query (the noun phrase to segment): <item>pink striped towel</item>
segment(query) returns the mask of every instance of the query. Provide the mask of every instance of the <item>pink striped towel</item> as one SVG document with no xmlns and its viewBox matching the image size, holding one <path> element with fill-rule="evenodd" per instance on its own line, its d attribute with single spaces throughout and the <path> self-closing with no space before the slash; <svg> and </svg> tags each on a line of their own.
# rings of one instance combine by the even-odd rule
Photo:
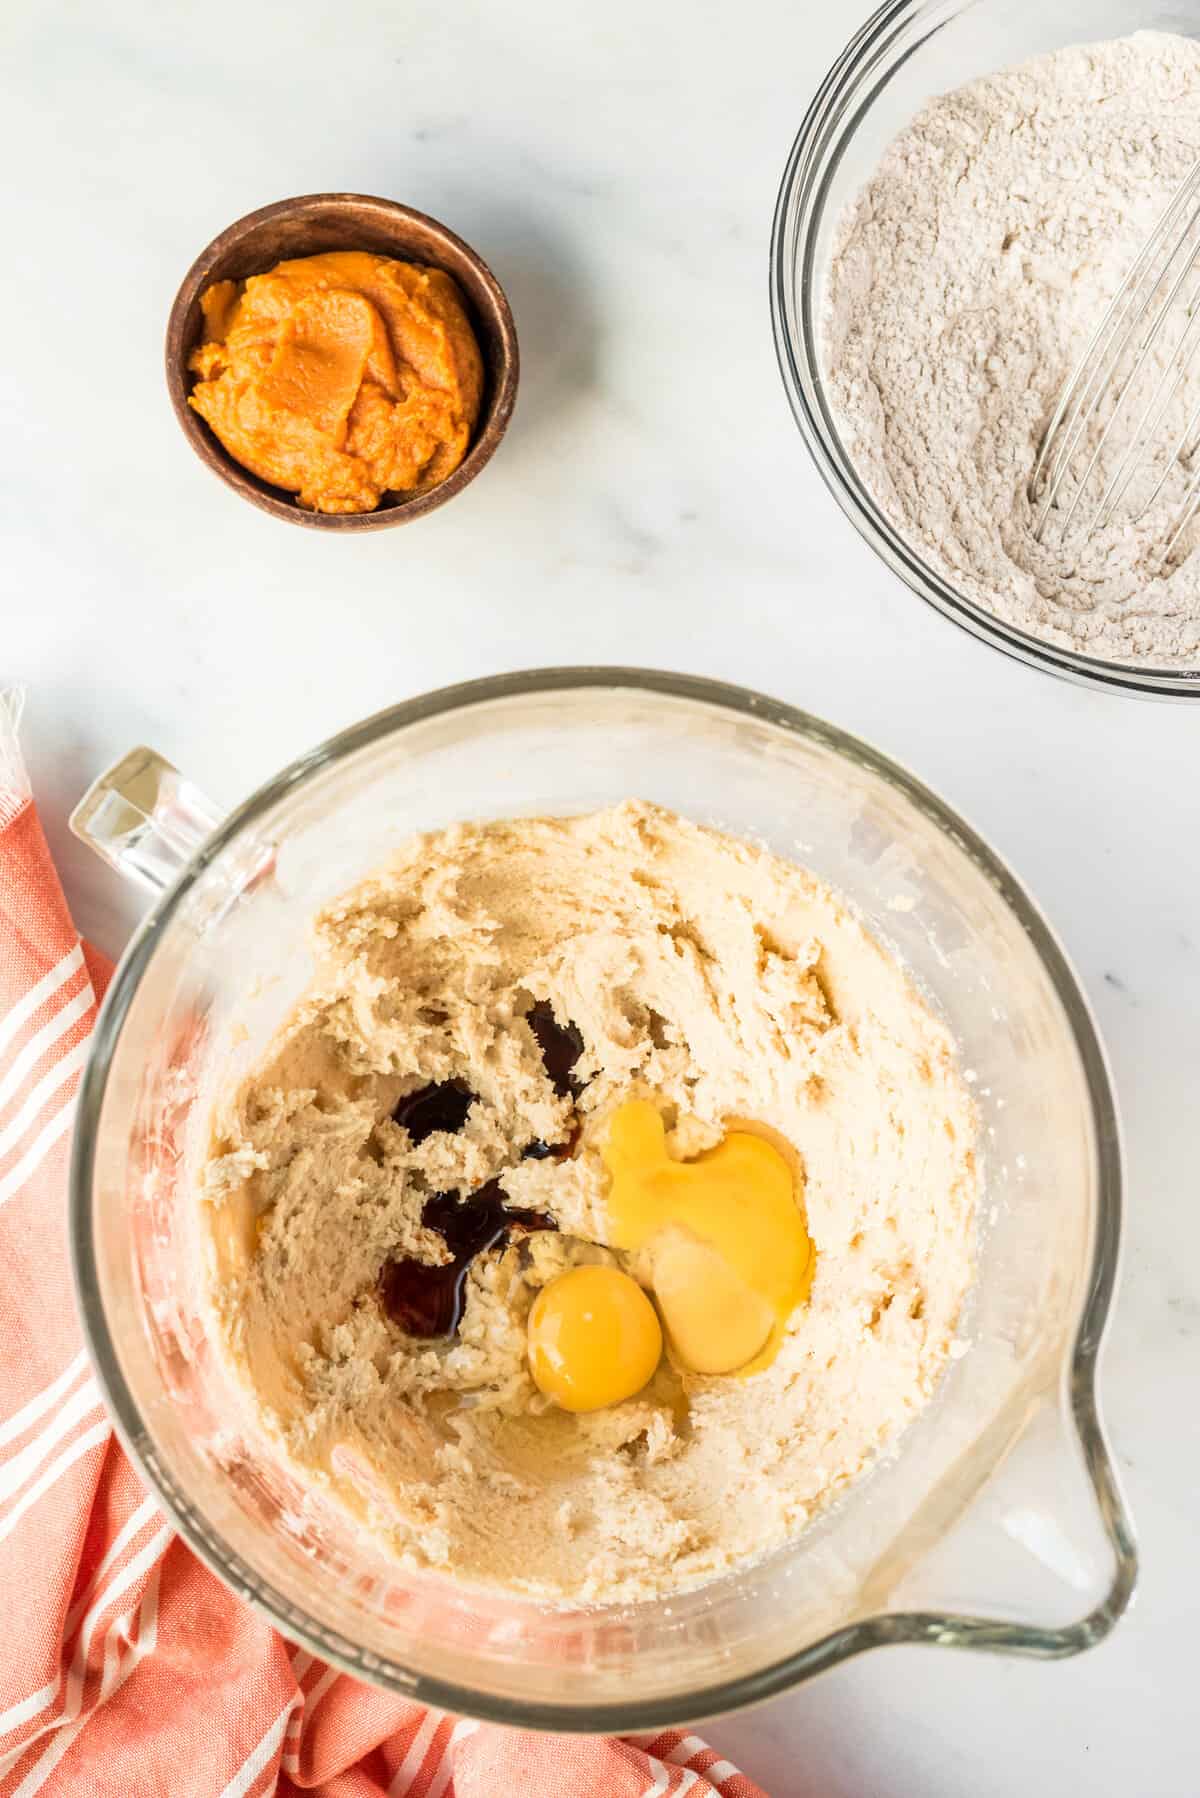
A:
<svg viewBox="0 0 1200 1798">
<path fill-rule="evenodd" d="M 179 1541 L 140 1484 L 111 1432 L 70 1303 L 65 1221 L 67 1154 L 76 1087 L 108 967 L 73 928 L 15 749 L 16 703 L 0 694 L 0 1328 L 5 1346 L 0 1372 L 0 1593 L 6 1621 L 0 1651 L 0 1798 L 30 1798 L 38 1792 L 126 1798 L 243 1798 L 314 1790 L 331 1798 L 609 1798 L 764 1797 L 759 1788 L 695 1737 L 673 1729 L 639 1741 L 527 1734 L 455 1719 L 355 1682 L 295 1648 L 231 1595 Z"/>
</svg>

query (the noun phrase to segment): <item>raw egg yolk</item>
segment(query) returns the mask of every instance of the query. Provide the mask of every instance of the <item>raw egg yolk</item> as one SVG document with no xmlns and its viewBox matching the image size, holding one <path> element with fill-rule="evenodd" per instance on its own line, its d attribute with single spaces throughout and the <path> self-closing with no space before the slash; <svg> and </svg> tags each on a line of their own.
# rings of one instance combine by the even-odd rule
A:
<svg viewBox="0 0 1200 1798">
<path fill-rule="evenodd" d="M 528 1348 L 531 1373 L 540 1390 L 567 1411 L 586 1412 L 613 1405 L 638 1393 L 654 1374 L 662 1353 L 662 1331 L 652 1303 L 634 1279 L 609 1265 L 575 1267 L 546 1285 L 533 1304 L 528 1323 Z"/>
<path fill-rule="evenodd" d="M 607 1206 L 611 1246 L 641 1255 L 676 1358 L 688 1370 L 701 1373 L 754 1371 L 774 1359 L 789 1316 L 806 1291 L 813 1254 L 789 1161 L 764 1136 L 732 1128 L 720 1144 L 689 1162 L 676 1160 L 668 1153 L 664 1121 L 654 1104 L 634 1098 L 615 1111 L 602 1155 L 611 1177 Z"/>
</svg>

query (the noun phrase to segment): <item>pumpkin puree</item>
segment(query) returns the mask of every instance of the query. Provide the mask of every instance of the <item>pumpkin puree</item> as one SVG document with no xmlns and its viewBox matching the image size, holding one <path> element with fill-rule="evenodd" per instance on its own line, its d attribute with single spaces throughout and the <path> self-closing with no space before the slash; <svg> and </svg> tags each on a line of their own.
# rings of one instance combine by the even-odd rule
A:
<svg viewBox="0 0 1200 1798">
<path fill-rule="evenodd" d="M 384 493 L 419 493 L 445 480 L 463 461 L 479 413 L 483 375 L 480 353 L 457 286 L 445 272 L 359 251 L 337 251 L 284 262 L 242 283 L 217 281 L 202 296 L 206 333 L 188 366 L 201 377 L 189 399 L 232 456 L 255 475 L 297 495 L 301 505 L 326 513 L 364 512 L 377 508 Z"/>
</svg>

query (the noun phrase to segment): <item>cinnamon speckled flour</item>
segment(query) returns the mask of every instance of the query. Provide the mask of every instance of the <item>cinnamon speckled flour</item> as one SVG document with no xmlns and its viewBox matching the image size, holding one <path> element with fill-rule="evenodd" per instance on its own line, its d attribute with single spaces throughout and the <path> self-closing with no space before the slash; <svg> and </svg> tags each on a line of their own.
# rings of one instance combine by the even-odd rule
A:
<svg viewBox="0 0 1200 1798">
<path fill-rule="evenodd" d="M 1161 212 L 1200 153 L 1200 45 L 1172 34 L 1142 33 L 1124 40 L 1063 49 L 936 99 L 901 133 L 841 221 L 824 299 L 823 358 L 840 430 L 862 478 L 894 525 L 943 577 L 998 617 L 1045 640 L 1096 657 L 1177 667 L 1200 664 L 1200 561 L 1195 523 L 1165 570 L 1161 559 L 1192 470 L 1190 453 L 1169 465 L 1160 498 L 1138 522 L 1126 510 L 1092 539 L 1035 541 L 1028 486 L 1043 433 L 1063 383 Z M 1184 380 L 1173 403 L 1182 417 L 1200 402 L 1200 368 Z M 1118 431 L 1099 463 L 1101 477 L 1129 439 Z"/>
</svg>

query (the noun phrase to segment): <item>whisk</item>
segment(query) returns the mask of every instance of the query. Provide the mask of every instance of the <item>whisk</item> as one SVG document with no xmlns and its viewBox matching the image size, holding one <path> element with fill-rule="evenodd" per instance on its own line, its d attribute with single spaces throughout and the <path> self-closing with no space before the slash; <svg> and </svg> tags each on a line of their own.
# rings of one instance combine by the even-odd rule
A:
<svg viewBox="0 0 1200 1798">
<path fill-rule="evenodd" d="M 1034 537 L 1064 545 L 1094 537 L 1129 499 L 1122 519 L 1135 525 L 1150 512 L 1177 468 L 1186 486 L 1177 508 L 1168 513 L 1163 563 L 1168 562 L 1200 506 L 1200 465 L 1190 467 L 1200 437 L 1200 397 L 1190 406 L 1186 382 L 1200 343 L 1200 164 L 1198 159 L 1163 212 L 1127 274 L 1064 387 L 1044 435 L 1028 492 L 1035 514 Z"/>
</svg>

